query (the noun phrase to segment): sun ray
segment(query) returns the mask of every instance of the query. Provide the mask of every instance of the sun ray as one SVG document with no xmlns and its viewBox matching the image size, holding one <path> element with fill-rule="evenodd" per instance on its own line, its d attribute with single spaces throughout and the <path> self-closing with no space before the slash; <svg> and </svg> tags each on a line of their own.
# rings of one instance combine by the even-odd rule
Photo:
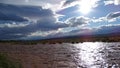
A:
<svg viewBox="0 0 120 68">
<path fill-rule="evenodd" d="M 79 11 L 83 14 L 87 14 L 92 11 L 93 7 L 97 6 L 96 5 L 97 0 L 81 0 L 79 5 L 80 7 L 79 6 Z"/>
<path fill-rule="evenodd" d="M 82 0 L 80 4 L 80 12 L 84 14 L 88 14 L 91 10 L 91 6 L 89 2 L 88 4 L 86 0 Z M 90 1 L 91 0 L 89 0 L 89 1 Z"/>
</svg>

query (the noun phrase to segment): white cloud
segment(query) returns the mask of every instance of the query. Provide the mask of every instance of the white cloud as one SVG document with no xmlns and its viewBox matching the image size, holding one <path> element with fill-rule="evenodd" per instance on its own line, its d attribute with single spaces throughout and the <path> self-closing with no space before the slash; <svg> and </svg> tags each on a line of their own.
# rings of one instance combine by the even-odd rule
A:
<svg viewBox="0 0 120 68">
<path fill-rule="evenodd" d="M 120 19 L 120 11 L 116 12 L 114 12 L 110 13 L 104 17 L 101 17 L 97 19 L 95 18 L 91 19 L 90 18 L 91 22 L 95 23 L 99 23 L 103 22 L 101 23 L 105 22 L 109 22 L 107 23 L 112 22 L 114 22 L 118 19 Z"/>
<path fill-rule="evenodd" d="M 116 12 L 114 12 L 110 13 L 106 16 L 108 20 L 113 19 L 119 18 L 120 16 L 120 11 Z"/>
<path fill-rule="evenodd" d="M 119 5 L 120 4 L 120 0 L 114 0 L 114 3 L 115 5 Z"/>
<path fill-rule="evenodd" d="M 113 4 L 116 5 L 120 5 L 120 0 L 106 0 L 108 1 L 104 1 L 105 5 Z"/>
<path fill-rule="evenodd" d="M 23 23 L 19 22 L 19 24 L 15 22 L 11 23 L 7 22 L 9 23 L 1 24 L 0 23 L 0 28 L 6 28 L 4 27 L 12 28 L 16 28 L 21 27 L 21 28 L 26 26 L 29 25 L 29 24 L 25 22 L 26 23 L 21 22 Z M 0 20 L 0 22 L 1 22 L 1 21 Z"/>
<path fill-rule="evenodd" d="M 63 4 L 64 7 L 70 7 L 76 5 L 82 6 L 80 5 L 84 4 L 85 6 L 85 4 L 91 6 L 93 8 L 98 6 L 99 4 L 97 3 L 101 0 L 66 0 Z"/>
<path fill-rule="evenodd" d="M 80 26 L 82 26 L 88 24 L 90 20 L 89 18 L 82 16 L 78 17 L 73 17 L 66 20 L 65 23 L 69 24 L 71 27 Z"/>
<path fill-rule="evenodd" d="M 53 35 L 59 32 L 55 30 L 51 30 L 53 31 L 39 31 L 32 33 L 26 37 L 33 37 L 37 36 L 44 37 L 51 35 Z"/>
<path fill-rule="evenodd" d="M 113 1 L 104 1 L 105 5 L 113 4 L 115 2 Z"/>
</svg>

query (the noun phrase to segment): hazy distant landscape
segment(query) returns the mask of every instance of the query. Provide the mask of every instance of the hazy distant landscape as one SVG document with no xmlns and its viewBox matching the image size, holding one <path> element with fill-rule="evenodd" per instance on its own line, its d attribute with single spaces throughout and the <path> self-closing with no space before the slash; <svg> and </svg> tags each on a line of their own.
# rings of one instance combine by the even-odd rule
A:
<svg viewBox="0 0 120 68">
<path fill-rule="evenodd" d="M 85 36 L 69 36 L 65 37 L 53 38 L 49 39 L 37 40 L 0 40 L 0 43 L 9 44 L 22 44 L 20 45 L 24 44 L 22 45 L 27 44 L 25 45 L 29 44 L 27 45 L 41 44 L 58 44 L 56 43 L 60 44 L 65 43 L 70 43 L 75 44 L 73 43 L 87 42 L 120 42 L 120 35 L 119 34 L 117 35 L 109 35 L 105 34 L 107 35 L 99 35 L 95 36 L 91 35 Z"/>
</svg>

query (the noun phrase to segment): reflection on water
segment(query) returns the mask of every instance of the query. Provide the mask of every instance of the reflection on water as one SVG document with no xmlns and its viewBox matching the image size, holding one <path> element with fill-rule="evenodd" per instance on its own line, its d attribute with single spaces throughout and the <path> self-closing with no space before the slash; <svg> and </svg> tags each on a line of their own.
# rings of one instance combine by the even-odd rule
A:
<svg viewBox="0 0 120 68">
<path fill-rule="evenodd" d="M 100 43 L 96 42 L 94 43 L 92 42 L 86 42 L 82 44 L 81 43 L 79 44 L 75 44 L 74 46 L 79 49 L 78 56 L 79 56 L 78 59 L 79 57 L 79 62 L 81 66 L 87 68 L 85 67 L 90 68 L 119 68 L 120 66 L 119 67 L 120 61 L 120 47 L 119 43 L 102 43 L 98 42 Z"/>
<path fill-rule="evenodd" d="M 0 52 L 4 53 L 8 53 L 8 55 L 16 59 L 20 59 L 23 66 L 23 68 L 120 68 L 120 42 L 109 43 L 97 42 L 83 42 L 85 43 L 72 44 L 68 43 L 56 44 L 47 44 L 43 45 L 43 44 L 32 45 L 26 46 L 28 45 L 0 45 Z"/>
</svg>

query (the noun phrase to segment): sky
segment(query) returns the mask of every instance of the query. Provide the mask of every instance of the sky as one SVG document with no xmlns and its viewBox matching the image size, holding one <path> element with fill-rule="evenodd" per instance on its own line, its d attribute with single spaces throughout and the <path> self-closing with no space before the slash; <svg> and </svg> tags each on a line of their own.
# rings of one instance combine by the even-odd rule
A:
<svg viewBox="0 0 120 68">
<path fill-rule="evenodd" d="M 29 40 L 42 39 L 59 37 L 68 36 L 81 35 L 79 36 L 86 35 L 90 35 L 105 34 L 116 33 L 120 33 L 120 0 L 0 0 L 0 40 Z"/>
</svg>

